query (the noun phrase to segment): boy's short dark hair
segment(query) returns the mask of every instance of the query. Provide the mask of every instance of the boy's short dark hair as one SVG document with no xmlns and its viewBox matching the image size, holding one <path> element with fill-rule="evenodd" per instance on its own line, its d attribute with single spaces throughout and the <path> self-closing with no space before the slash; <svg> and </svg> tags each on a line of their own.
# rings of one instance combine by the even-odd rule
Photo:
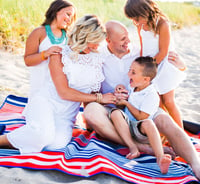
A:
<svg viewBox="0 0 200 184">
<path fill-rule="evenodd" d="M 151 80 L 156 76 L 157 72 L 157 64 L 152 57 L 149 56 L 143 57 L 144 56 L 136 58 L 134 62 L 136 62 L 142 66 L 143 66 L 143 73 L 142 71 L 143 76 L 148 77 L 150 77 Z"/>
</svg>

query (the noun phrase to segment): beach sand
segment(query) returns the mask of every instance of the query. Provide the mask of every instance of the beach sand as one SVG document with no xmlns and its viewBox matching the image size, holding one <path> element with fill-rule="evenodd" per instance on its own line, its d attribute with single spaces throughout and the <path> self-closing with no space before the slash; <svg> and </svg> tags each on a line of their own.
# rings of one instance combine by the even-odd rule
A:
<svg viewBox="0 0 200 184">
<path fill-rule="evenodd" d="M 174 31 L 172 33 L 176 46 L 176 50 L 184 60 L 187 66 L 187 78 L 183 82 L 176 90 L 176 101 L 179 107 L 182 114 L 183 119 L 186 120 L 196 122 L 200 122 L 200 100 L 199 96 L 200 92 L 200 51 L 199 47 L 200 39 L 200 26 L 192 26 L 194 27 L 184 28 L 180 30 Z M 57 171 L 50 171 L 52 170 L 44 171 L 32 170 L 17 168 L 8 168 L 0 167 L 0 183 L 7 184 L 49 184 L 61 183 L 86 184 L 124 184 L 128 183 L 117 178 L 103 174 L 98 175 L 88 178 L 84 178 L 73 176 L 68 175 Z M 27 97 L 29 89 L 29 74 L 28 67 L 25 66 L 23 59 L 23 55 L 24 51 L 22 50 L 20 54 L 15 54 L 7 52 L 0 50 L 0 103 L 1 105 L 7 95 L 11 94 L 21 96 Z"/>
</svg>

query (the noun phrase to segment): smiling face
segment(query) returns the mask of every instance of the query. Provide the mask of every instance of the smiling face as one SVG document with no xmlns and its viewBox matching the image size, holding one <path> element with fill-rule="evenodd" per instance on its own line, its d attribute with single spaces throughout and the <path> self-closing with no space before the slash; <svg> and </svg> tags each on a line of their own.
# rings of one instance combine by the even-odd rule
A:
<svg viewBox="0 0 200 184">
<path fill-rule="evenodd" d="M 130 80 L 130 86 L 138 89 L 135 90 L 139 91 L 147 87 L 150 83 L 150 78 L 143 75 L 143 71 L 144 67 L 138 63 L 137 62 L 133 62 L 129 70 L 128 75 L 128 76 Z"/>
<path fill-rule="evenodd" d="M 98 48 L 99 44 L 92 43 L 88 43 L 87 46 L 87 47 L 84 51 L 83 49 L 83 53 L 87 54 L 91 52 L 96 52 Z"/>
<path fill-rule="evenodd" d="M 73 6 L 69 6 L 69 7 L 64 8 L 57 12 L 56 20 L 57 22 L 58 27 L 62 28 L 60 29 L 66 29 L 69 25 L 70 27 L 73 18 L 75 14 L 75 10 Z"/>
<path fill-rule="evenodd" d="M 135 62 L 133 62 L 129 70 L 128 75 L 128 76 L 130 80 L 130 86 L 132 87 L 136 87 L 140 86 L 143 80 L 144 76 L 142 74 L 142 69 L 143 67 L 137 63 Z"/>
<path fill-rule="evenodd" d="M 106 40 L 108 45 L 109 50 L 114 54 L 117 56 L 122 56 L 128 53 L 129 51 L 129 46 L 130 41 L 127 29 L 123 26 L 118 23 L 114 22 L 110 21 L 112 22 L 107 23 L 107 36 Z"/>
</svg>

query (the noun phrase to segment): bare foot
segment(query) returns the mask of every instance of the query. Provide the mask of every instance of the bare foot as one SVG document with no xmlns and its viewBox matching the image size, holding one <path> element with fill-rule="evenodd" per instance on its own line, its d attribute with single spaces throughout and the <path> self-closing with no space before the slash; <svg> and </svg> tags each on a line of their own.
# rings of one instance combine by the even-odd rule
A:
<svg viewBox="0 0 200 184">
<path fill-rule="evenodd" d="M 176 158 L 176 154 L 173 149 L 167 146 L 164 146 L 163 149 L 165 154 L 168 154 L 172 156 L 170 157 L 174 160 Z"/>
<path fill-rule="evenodd" d="M 129 152 L 126 156 L 127 159 L 131 159 L 130 160 L 140 156 L 140 153 L 136 147 L 132 147 L 134 148 L 129 148 L 130 152 L 130 154 Z"/>
<path fill-rule="evenodd" d="M 168 171 L 169 165 L 170 167 L 171 159 L 171 155 L 167 154 L 164 154 L 160 159 L 158 162 L 158 164 L 160 168 L 162 174 L 166 174 Z"/>
</svg>

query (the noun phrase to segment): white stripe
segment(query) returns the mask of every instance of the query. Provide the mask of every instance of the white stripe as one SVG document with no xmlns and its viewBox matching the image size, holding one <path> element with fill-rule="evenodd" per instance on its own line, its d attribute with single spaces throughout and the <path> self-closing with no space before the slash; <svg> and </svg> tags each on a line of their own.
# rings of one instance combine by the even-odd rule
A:
<svg viewBox="0 0 200 184">
<path fill-rule="evenodd" d="M 27 103 L 18 101 L 19 100 L 14 100 L 10 98 L 7 99 L 8 104 L 10 102 L 21 105 L 25 106 Z"/>
<path fill-rule="evenodd" d="M 52 162 L 46 161 L 41 161 L 31 158 L 26 159 L 8 158 L 3 158 L 3 161 L 5 161 L 17 163 L 23 163 L 28 162 L 36 164 L 36 165 L 47 166 L 58 164 L 59 164 L 61 168 L 63 168 L 64 171 L 68 171 L 73 173 L 77 173 L 77 169 L 71 169 L 66 167 L 69 166 L 88 166 L 98 163 L 97 165 L 89 169 L 83 169 L 86 171 L 84 172 L 89 174 L 89 173 L 93 172 L 98 169 L 102 167 L 113 169 L 118 173 L 118 175 L 123 177 L 124 179 L 133 180 L 133 175 L 138 179 L 142 181 L 149 182 L 153 182 L 151 181 L 157 182 L 161 182 L 161 180 L 159 179 L 150 179 L 138 176 L 139 175 L 135 175 L 132 173 L 124 172 L 124 170 L 114 164 L 110 161 L 106 159 L 102 158 L 97 158 L 94 160 L 88 162 L 86 158 L 86 162 L 79 162 L 81 161 L 75 162 L 67 162 L 63 156 L 59 155 L 48 155 L 40 153 L 36 154 L 29 155 L 31 156 L 35 155 L 36 156 L 40 156 L 41 158 L 54 159 L 56 158 L 60 160 L 54 161 L 50 161 Z M 167 180 L 168 181 L 162 180 L 162 183 L 181 183 L 187 180 L 184 177 L 183 179 Z M 99 163 L 98 162 L 102 161 L 106 163 Z M 83 168 L 79 171 L 82 172 Z M 188 176 L 187 178 L 191 177 L 192 176 Z M 78 174 L 80 174 L 79 172 L 78 170 Z"/>
</svg>

